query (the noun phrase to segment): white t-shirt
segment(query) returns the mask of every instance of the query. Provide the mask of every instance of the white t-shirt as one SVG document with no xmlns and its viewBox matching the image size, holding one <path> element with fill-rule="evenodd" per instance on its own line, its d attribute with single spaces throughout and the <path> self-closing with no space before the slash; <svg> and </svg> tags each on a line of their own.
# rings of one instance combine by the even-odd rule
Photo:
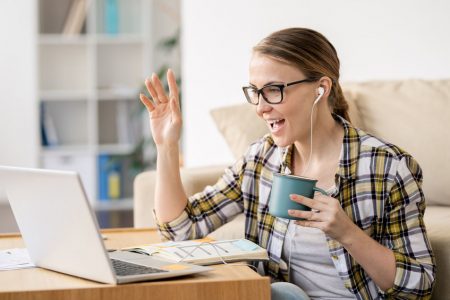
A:
<svg viewBox="0 0 450 300">
<path fill-rule="evenodd" d="M 291 252 L 290 265 L 290 282 L 295 284 L 302 288 L 311 299 L 355 299 L 355 297 L 349 290 L 345 288 L 343 280 L 338 275 L 330 256 L 325 234 L 319 229 L 299 226 L 292 221 L 288 224 L 288 228 L 283 246 L 282 258 L 289 266 L 289 255 Z"/>
</svg>

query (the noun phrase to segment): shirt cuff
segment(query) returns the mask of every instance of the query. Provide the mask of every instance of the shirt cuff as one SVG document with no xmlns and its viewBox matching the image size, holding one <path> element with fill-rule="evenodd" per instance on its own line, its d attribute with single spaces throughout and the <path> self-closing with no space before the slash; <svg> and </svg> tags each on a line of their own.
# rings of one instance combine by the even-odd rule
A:
<svg viewBox="0 0 450 300">
<path fill-rule="evenodd" d="M 396 273 L 393 286 L 384 292 L 383 294 L 388 297 L 400 295 L 406 299 L 417 299 L 417 295 L 425 296 L 430 295 L 431 291 L 423 290 L 424 286 L 419 286 L 415 288 L 409 287 L 403 291 L 402 285 L 410 279 L 411 280 L 413 275 L 415 277 L 420 275 L 416 274 L 411 274 L 412 270 L 411 269 L 411 261 L 404 255 L 400 253 L 394 251 L 394 254 L 396 262 Z M 416 280 L 422 282 L 424 280 Z M 422 276 L 426 276 L 424 273 Z"/>
<path fill-rule="evenodd" d="M 186 222 L 189 218 L 188 211 L 188 207 L 186 206 L 185 208 L 177 218 L 169 222 L 160 222 L 157 217 L 156 214 L 155 210 L 151 211 L 153 212 L 153 216 L 157 226 L 157 228 L 160 233 L 162 238 L 166 240 L 173 240 L 176 238 L 177 232 Z"/>
</svg>

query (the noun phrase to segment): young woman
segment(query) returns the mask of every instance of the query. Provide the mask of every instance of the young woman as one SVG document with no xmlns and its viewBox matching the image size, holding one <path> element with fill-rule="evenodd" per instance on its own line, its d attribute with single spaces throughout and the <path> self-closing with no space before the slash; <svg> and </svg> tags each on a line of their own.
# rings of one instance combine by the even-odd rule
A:
<svg viewBox="0 0 450 300">
<path fill-rule="evenodd" d="M 245 155 L 226 171 L 214 186 L 188 198 L 184 192 L 180 177 L 178 144 L 182 120 L 178 100 L 178 92 L 173 73 L 169 70 L 167 75 L 170 91 L 168 97 L 156 75 L 145 81 L 152 100 L 141 94 L 141 100 L 149 110 L 151 129 L 158 150 L 155 212 L 161 233 L 165 238 L 181 240 L 203 237 L 243 211 L 246 217 L 245 236 L 268 250 L 271 261 L 264 264 L 264 271 L 273 278 L 272 298 L 288 299 L 289 295 L 295 299 L 309 298 L 378 299 L 386 298 L 411 299 L 430 296 L 435 278 L 435 263 L 423 220 L 425 201 L 421 188 L 422 172 L 416 161 L 405 151 L 352 126 L 347 112 L 348 108 L 339 84 L 339 60 L 332 44 L 321 33 L 305 28 L 290 28 L 273 33 L 254 46 L 249 72 L 249 86 L 243 88 L 247 101 L 255 106 L 257 115 L 267 122 L 270 133 L 252 144 Z M 292 216 L 303 218 L 303 221 L 291 221 L 269 215 L 268 205 L 273 173 L 285 173 L 318 179 L 317 186 L 328 191 L 328 195 L 317 195 L 312 199 L 292 194 L 290 199 L 310 207 L 312 211 L 289 211 Z"/>
</svg>

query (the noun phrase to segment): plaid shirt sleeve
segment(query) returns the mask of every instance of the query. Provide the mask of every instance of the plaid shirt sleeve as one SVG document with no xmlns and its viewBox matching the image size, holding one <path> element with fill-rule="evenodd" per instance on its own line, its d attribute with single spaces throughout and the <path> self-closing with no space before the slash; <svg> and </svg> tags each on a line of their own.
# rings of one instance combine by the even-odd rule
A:
<svg viewBox="0 0 450 300">
<path fill-rule="evenodd" d="M 385 293 L 386 297 L 398 299 L 410 299 L 427 298 L 431 297 L 432 288 L 434 284 L 436 271 L 434 258 L 430 244 L 427 238 L 423 217 L 425 209 L 425 199 L 421 188 L 422 180 L 422 172 L 416 161 L 410 155 L 405 155 L 400 162 L 396 174 L 394 184 L 390 192 L 386 216 L 386 231 L 384 240 L 384 244 L 394 252 L 396 263 L 396 273 L 394 286 Z"/>
<path fill-rule="evenodd" d="M 224 171 L 225 172 L 215 185 L 206 187 L 203 191 L 192 196 L 188 200 L 187 205 L 181 215 L 174 220 L 166 223 L 159 222 L 155 216 L 158 229 L 163 239 L 170 240 L 183 240 L 201 238 L 213 231 L 244 210 L 241 187 L 245 165 L 245 157 L 243 157 L 232 166 Z"/>
</svg>

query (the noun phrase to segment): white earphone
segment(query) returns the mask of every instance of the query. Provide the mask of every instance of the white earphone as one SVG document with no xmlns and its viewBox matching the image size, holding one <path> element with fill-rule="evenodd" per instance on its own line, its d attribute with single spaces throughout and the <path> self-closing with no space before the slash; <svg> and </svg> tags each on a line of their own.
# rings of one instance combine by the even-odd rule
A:
<svg viewBox="0 0 450 300">
<path fill-rule="evenodd" d="M 319 87 L 318 90 L 319 95 L 318 96 L 315 100 L 314 103 L 315 104 L 320 100 L 323 95 L 325 91 L 323 87 Z"/>
<path fill-rule="evenodd" d="M 322 87 L 320 86 L 317 90 L 318 94 L 319 94 L 317 98 L 315 100 L 312 106 L 310 116 L 311 123 L 310 130 L 310 155 L 308 160 L 307 165 L 303 173 L 306 174 L 307 170 L 308 171 L 310 163 L 310 159 L 312 155 L 313 145 L 313 112 L 316 105 L 322 97 L 324 95 L 325 91 L 324 87 Z"/>
</svg>

